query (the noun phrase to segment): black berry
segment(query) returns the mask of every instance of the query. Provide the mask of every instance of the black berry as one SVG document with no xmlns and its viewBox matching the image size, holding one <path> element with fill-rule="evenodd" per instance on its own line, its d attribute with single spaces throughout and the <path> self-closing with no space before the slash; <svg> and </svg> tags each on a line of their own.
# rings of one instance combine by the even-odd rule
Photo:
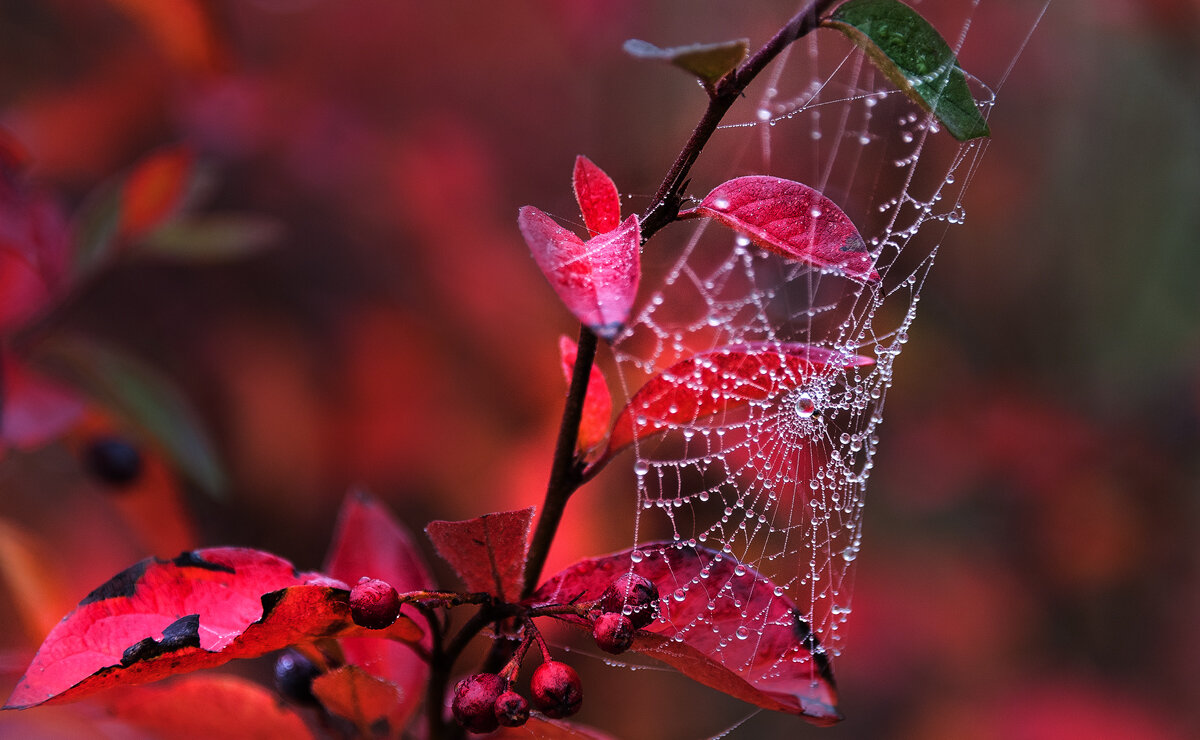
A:
<svg viewBox="0 0 1200 740">
<path fill-rule="evenodd" d="M 280 694 L 290 700 L 303 705 L 316 705 L 318 702 L 312 691 L 312 682 L 321 672 L 317 666 L 298 652 L 290 650 L 280 655 L 276 662 L 274 669 L 275 685 Z"/>
<path fill-rule="evenodd" d="M 470 732 L 483 734 L 495 730 L 499 725 L 496 709 L 496 702 L 506 688 L 506 682 L 499 675 L 488 673 L 480 673 L 465 678 L 456 685 L 452 702 L 452 711 L 457 721 Z"/>
<path fill-rule="evenodd" d="M 627 614 L 636 630 L 642 628 L 655 619 L 660 594 L 653 582 L 643 576 L 627 573 L 617 578 L 603 593 L 598 604 L 601 611 L 622 614 L 627 606 L 631 609 Z"/>
<path fill-rule="evenodd" d="M 352 619 L 356 624 L 371 629 L 383 629 L 394 623 L 399 614 L 401 605 L 396 590 L 389 584 L 381 580 L 363 577 L 350 593 L 350 607 Z"/>
<path fill-rule="evenodd" d="M 580 679 L 574 669 L 564 663 L 552 660 L 543 663 L 535 671 L 530 682 L 533 704 L 547 716 L 553 718 L 563 718 L 571 716 L 579 711 L 583 699 Z"/>
<path fill-rule="evenodd" d="M 131 485 L 140 478 L 143 468 L 143 460 L 140 451 L 127 441 L 118 437 L 100 437 L 90 442 L 83 453 L 84 463 L 88 471 L 103 483 L 116 488 L 123 488 Z"/>
<path fill-rule="evenodd" d="M 596 618 L 593 627 L 593 636 L 598 647 L 611 654 L 619 654 L 628 650 L 632 646 L 634 628 L 630 618 L 621 613 L 613 612 L 605 612 Z"/>
<path fill-rule="evenodd" d="M 494 713 L 499 724 L 506 727 L 519 727 L 524 725 L 529 717 L 529 705 L 526 699 L 516 692 L 509 690 L 500 694 L 494 705 Z"/>
</svg>

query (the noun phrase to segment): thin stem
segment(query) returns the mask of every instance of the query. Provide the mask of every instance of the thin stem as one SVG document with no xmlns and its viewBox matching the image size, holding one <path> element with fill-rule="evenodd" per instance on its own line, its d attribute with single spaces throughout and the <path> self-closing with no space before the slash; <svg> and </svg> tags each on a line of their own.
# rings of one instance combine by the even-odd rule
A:
<svg viewBox="0 0 1200 740">
<path fill-rule="evenodd" d="M 581 326 L 575 363 L 557 439 L 553 461 L 542 511 L 532 540 L 524 572 L 523 598 L 528 598 L 534 591 L 569 497 L 580 486 L 582 468 L 576 454 L 579 426 L 597 345 L 597 336 L 585 326 Z"/>
<path fill-rule="evenodd" d="M 642 243 L 677 219 L 690 170 L 727 112 L 757 75 L 788 45 L 817 27 L 819 17 L 840 0 L 815 0 L 794 16 L 761 48 L 709 91 L 709 105 L 664 178 L 641 222 Z M 597 336 L 586 327 L 581 327 L 576 358 L 558 435 L 544 503 L 531 543 L 524 572 L 522 599 L 528 599 L 535 590 L 568 500 L 575 491 L 602 468 L 607 458 L 586 469 L 576 450 L 579 425 L 597 346 Z M 446 730 L 441 717 L 442 702 L 451 667 L 466 643 L 488 623 L 501 616 L 494 605 L 485 605 L 459 632 L 444 651 L 435 651 L 427 697 L 431 738 L 443 737 Z M 497 641 L 485 662 L 485 670 L 498 669 L 509 660 L 516 648 Z M 552 612 L 538 610 L 541 615 Z"/>
</svg>

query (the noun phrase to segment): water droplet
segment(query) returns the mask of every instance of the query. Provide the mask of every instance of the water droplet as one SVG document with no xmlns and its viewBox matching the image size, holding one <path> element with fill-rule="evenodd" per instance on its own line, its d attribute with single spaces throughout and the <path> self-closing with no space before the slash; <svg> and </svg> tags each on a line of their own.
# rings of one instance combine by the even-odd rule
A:
<svg viewBox="0 0 1200 740">
<path fill-rule="evenodd" d="M 740 577 L 746 575 L 747 571 L 745 567 L 741 564 L 738 564 L 734 570 L 734 575 Z"/>
<path fill-rule="evenodd" d="M 649 472 L 650 466 L 645 460 L 637 460 L 634 465 L 634 471 L 636 475 L 643 476 Z"/>
<path fill-rule="evenodd" d="M 739 234 L 735 239 L 736 245 L 740 247 L 748 247 L 751 243 L 751 239 L 745 235 Z"/>
<path fill-rule="evenodd" d="M 767 121 L 771 118 L 771 114 L 769 110 L 765 108 L 760 108 L 756 114 L 759 121 Z"/>
<path fill-rule="evenodd" d="M 641 563 L 644 557 L 643 554 L 640 550 L 634 550 L 630 556 L 631 561 L 635 563 Z"/>
<path fill-rule="evenodd" d="M 730 204 L 729 200 L 724 198 L 718 198 L 713 201 L 712 207 L 718 210 L 724 210 L 729 208 Z"/>
<path fill-rule="evenodd" d="M 750 636 L 750 630 L 744 626 L 739 626 L 735 632 L 735 636 L 740 640 L 747 640 Z"/>
<path fill-rule="evenodd" d="M 844 549 L 842 553 L 843 559 L 847 562 L 851 562 L 855 560 L 857 556 L 857 549 L 852 546 Z"/>
<path fill-rule="evenodd" d="M 675 590 L 673 595 L 676 602 L 681 602 L 685 600 L 686 596 L 686 591 L 681 588 Z"/>
<path fill-rule="evenodd" d="M 810 211 L 811 216 L 815 218 L 822 216 L 822 210 L 818 207 L 812 207 Z"/>
<path fill-rule="evenodd" d="M 776 597 L 782 597 L 784 594 L 784 590 L 781 586 L 776 586 L 773 592 Z"/>
<path fill-rule="evenodd" d="M 810 418 L 815 413 L 816 405 L 811 395 L 807 393 L 802 393 L 797 396 L 794 404 L 795 412 L 802 418 Z"/>
</svg>

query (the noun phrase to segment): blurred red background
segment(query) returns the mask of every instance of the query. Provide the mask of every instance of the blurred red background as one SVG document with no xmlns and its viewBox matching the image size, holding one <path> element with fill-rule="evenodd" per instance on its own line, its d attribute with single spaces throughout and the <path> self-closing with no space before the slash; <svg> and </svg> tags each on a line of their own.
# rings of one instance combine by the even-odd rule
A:
<svg viewBox="0 0 1200 740">
<path fill-rule="evenodd" d="M 540 503 L 563 393 L 557 336 L 576 331 L 536 268 L 514 225 L 518 206 L 534 202 L 555 215 L 575 212 L 567 180 L 575 154 L 588 154 L 628 193 L 651 194 L 702 108 L 704 96 L 671 69 L 638 63 L 619 52 L 626 37 L 672 44 L 746 36 L 757 46 L 794 10 L 791 2 L 628 2 L 405 3 L 380 0 L 53 0 L 0 3 L 0 123 L 30 152 L 33 180 L 72 210 L 91 188 L 163 144 L 186 142 L 217 172 L 211 207 L 270 215 L 284 226 L 278 247 L 243 260 L 195 267 L 128 260 L 92 282 L 59 318 L 64 327 L 110 340 L 172 376 L 200 410 L 230 475 L 230 495 L 218 501 L 188 489 L 174 528 L 141 523 L 130 502 L 86 478 L 69 442 L 0 460 L 0 556 L 5 574 L 0 639 L 5 690 L 15 682 L 47 626 L 93 587 L 138 558 L 192 545 L 241 544 L 275 551 L 305 568 L 320 565 L 339 501 L 351 485 L 372 489 L 412 526 Z M 846 653 L 836 665 L 847 721 L 828 731 L 767 713 L 750 719 L 740 735 L 851 738 L 1184 738 L 1200 733 L 1200 470 L 1200 303 L 1195 294 L 1200 226 L 1200 6 L 1192 0 L 1052 4 L 998 96 L 989 151 L 966 199 L 967 222 L 948 234 L 898 370 L 870 495 Z M 579 718 L 624 737 L 694 738 L 716 733 L 750 713 L 748 707 L 663 671 L 625 672 L 580 655 L 589 698 Z M 613 475 L 575 497 L 547 570 L 631 543 L 633 492 Z M 1040 4 L 985 2 L 999 28 L 972 26 L 963 65 L 1003 71 Z M 38 729 L 33 711 L 0 723 Z M 709 177 L 730 174 L 702 158 Z M 150 485 L 173 486 L 156 467 Z"/>
</svg>

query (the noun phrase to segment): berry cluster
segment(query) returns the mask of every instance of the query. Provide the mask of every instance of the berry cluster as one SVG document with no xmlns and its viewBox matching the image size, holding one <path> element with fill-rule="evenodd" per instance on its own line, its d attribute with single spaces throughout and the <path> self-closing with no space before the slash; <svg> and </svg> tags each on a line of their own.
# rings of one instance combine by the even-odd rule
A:
<svg viewBox="0 0 1200 740">
<path fill-rule="evenodd" d="M 478 673 L 461 680 L 455 687 L 451 709 L 457 721 L 470 732 L 483 734 L 496 730 L 499 726 L 519 727 L 525 724 L 530 714 L 530 702 L 511 688 L 511 679 L 493 673 Z M 579 712 L 583 698 L 580 679 L 574 669 L 559 661 L 547 660 L 536 669 L 530 681 L 530 691 L 534 706 L 549 718 L 564 718 Z"/>
<path fill-rule="evenodd" d="M 547 717 L 557 719 L 572 716 L 580 710 L 583 698 L 580 677 L 569 665 L 553 659 L 532 620 L 525 618 L 525 637 L 516 654 L 499 673 L 477 673 L 461 680 L 455 687 L 451 707 L 456 720 L 467 730 L 474 733 L 489 733 L 500 727 L 518 727 L 525 724 L 530 714 L 530 704 Z M 648 625 L 657 615 L 659 595 L 654 583 L 640 575 L 626 574 L 614 581 L 591 608 L 594 640 L 602 650 L 614 654 L 625 652 L 633 645 L 634 631 Z M 541 647 L 543 661 L 530 678 L 530 701 L 512 689 L 517 672 L 527 650 L 535 643 Z"/>
<path fill-rule="evenodd" d="M 593 636 L 598 647 L 611 654 L 620 654 L 629 649 L 633 643 L 634 631 L 645 627 L 651 623 L 657 614 L 659 595 L 656 586 L 644 576 L 629 573 L 621 576 L 606 589 L 596 604 L 599 615 L 595 617 L 593 624 Z"/>
</svg>

